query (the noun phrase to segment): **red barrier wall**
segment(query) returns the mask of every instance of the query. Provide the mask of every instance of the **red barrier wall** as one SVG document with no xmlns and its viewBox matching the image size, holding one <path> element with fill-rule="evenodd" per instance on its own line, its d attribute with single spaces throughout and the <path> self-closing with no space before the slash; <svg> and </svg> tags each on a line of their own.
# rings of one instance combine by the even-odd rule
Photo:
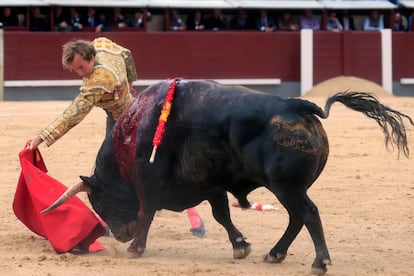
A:
<svg viewBox="0 0 414 276">
<path fill-rule="evenodd" d="M 145 79 L 152 79 L 168 78 L 176 76 L 190 78 L 281 78 L 287 81 L 297 81 L 299 76 L 299 33 L 288 33 L 282 36 L 255 32 L 240 33 L 232 32 L 180 33 L 136 33 L 116 32 L 103 34 L 132 50 L 135 59 L 139 77 Z M 93 33 L 74 34 L 70 33 L 48 33 L 10 32 L 5 34 L 5 80 L 70 79 L 77 78 L 73 74 L 63 71 L 61 64 L 61 45 L 73 38 L 80 38 L 93 39 L 97 35 Z"/>
<path fill-rule="evenodd" d="M 394 33 L 392 39 L 393 46 L 392 50 L 393 54 L 393 80 L 399 81 L 400 78 L 414 78 L 414 32 L 410 32 L 408 33 Z"/>
<path fill-rule="evenodd" d="M 284 82 L 300 82 L 300 32 L 276 32 L 272 33 L 250 32 L 228 32 L 183 32 L 179 33 L 173 32 L 150 33 L 140 32 L 115 32 L 98 34 L 104 35 L 131 49 L 135 58 L 139 79 L 159 79 L 175 77 L 196 78 L 279 78 Z M 381 37 L 379 32 L 366 32 L 360 31 L 336 33 L 324 31 L 314 32 L 314 84 L 339 75 L 352 75 L 381 83 Z M 98 35 L 94 33 L 37 33 L 6 31 L 4 37 L 5 52 L 4 63 L 4 80 L 34 80 L 77 79 L 76 75 L 62 69 L 61 60 L 61 45 L 73 38 L 92 39 Z M 414 52 L 411 47 L 414 43 L 414 33 L 393 33 L 393 78 L 396 82 L 402 77 L 414 77 Z"/>
<path fill-rule="evenodd" d="M 380 32 L 349 31 L 340 33 L 324 32 L 314 32 L 314 84 L 339 75 L 351 75 L 370 80 L 380 84 L 382 83 L 381 76 L 382 71 L 381 66 L 381 36 Z"/>
</svg>

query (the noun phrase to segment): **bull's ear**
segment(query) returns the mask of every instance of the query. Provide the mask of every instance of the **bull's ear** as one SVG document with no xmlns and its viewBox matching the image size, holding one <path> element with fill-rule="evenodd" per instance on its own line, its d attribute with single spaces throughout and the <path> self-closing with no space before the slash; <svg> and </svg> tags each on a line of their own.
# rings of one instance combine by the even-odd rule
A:
<svg viewBox="0 0 414 276">
<path fill-rule="evenodd" d="M 91 191 L 98 188 L 98 183 L 95 175 L 93 175 L 89 177 L 85 176 L 80 176 L 80 177 L 83 182 Z"/>
<path fill-rule="evenodd" d="M 87 186 L 91 187 L 92 185 L 92 179 L 90 177 L 84 176 L 81 175 L 80 178 Z"/>
</svg>

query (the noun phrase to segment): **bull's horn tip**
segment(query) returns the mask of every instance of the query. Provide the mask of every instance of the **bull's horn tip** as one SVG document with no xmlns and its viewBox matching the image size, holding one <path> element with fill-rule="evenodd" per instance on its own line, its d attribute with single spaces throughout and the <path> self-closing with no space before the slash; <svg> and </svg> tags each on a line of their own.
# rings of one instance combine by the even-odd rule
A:
<svg viewBox="0 0 414 276">
<path fill-rule="evenodd" d="M 42 214 L 49 212 L 51 208 L 45 208 L 47 209 L 44 209 L 39 213 Z"/>
</svg>

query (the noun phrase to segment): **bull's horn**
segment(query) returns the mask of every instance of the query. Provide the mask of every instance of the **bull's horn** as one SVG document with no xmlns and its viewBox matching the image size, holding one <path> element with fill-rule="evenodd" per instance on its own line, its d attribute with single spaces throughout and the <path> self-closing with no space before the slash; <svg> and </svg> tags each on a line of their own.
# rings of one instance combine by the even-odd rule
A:
<svg viewBox="0 0 414 276">
<path fill-rule="evenodd" d="M 41 211 L 41 215 L 52 210 L 58 207 L 64 203 L 70 198 L 78 193 L 83 191 L 88 192 L 90 192 L 90 188 L 83 182 L 79 182 L 68 189 L 52 204 L 47 208 Z"/>
</svg>

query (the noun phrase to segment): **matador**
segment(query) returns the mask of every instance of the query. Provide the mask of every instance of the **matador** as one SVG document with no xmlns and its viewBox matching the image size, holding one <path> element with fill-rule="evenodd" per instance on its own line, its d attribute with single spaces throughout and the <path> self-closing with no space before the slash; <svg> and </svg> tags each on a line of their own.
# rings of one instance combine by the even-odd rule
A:
<svg viewBox="0 0 414 276">
<path fill-rule="evenodd" d="M 82 121 L 91 110 L 95 106 L 101 107 L 107 114 L 107 133 L 120 115 L 130 104 L 133 100 L 130 90 L 132 84 L 137 78 L 134 61 L 130 50 L 121 46 L 106 38 L 101 37 L 90 42 L 82 40 L 70 41 L 63 46 L 62 64 L 67 69 L 74 72 L 83 77 L 82 84 L 80 88 L 80 92 L 63 113 L 59 116 L 48 126 L 40 132 L 39 136 L 46 145 L 50 146 L 72 128 Z M 96 52 L 89 57 L 89 51 Z M 77 57 L 80 61 L 80 65 L 77 64 Z M 88 64 L 93 62 L 88 69 Z"/>
</svg>

